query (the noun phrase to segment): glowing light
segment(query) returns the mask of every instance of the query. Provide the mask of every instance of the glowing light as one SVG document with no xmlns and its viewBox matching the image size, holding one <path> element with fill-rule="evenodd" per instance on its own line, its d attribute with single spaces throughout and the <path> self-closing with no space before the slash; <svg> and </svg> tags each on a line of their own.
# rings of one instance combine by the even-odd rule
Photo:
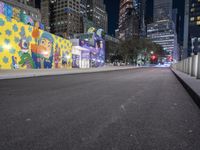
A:
<svg viewBox="0 0 200 150">
<path fill-rule="evenodd" d="M 69 55 L 64 56 L 68 59 L 70 59 L 72 57 Z"/>
<path fill-rule="evenodd" d="M 44 55 L 48 55 L 48 52 L 47 51 L 43 51 L 42 54 Z"/>
<path fill-rule="evenodd" d="M 11 49 L 11 45 L 9 44 L 4 44 L 3 47 L 5 49 L 9 49 L 7 50 Z"/>
</svg>

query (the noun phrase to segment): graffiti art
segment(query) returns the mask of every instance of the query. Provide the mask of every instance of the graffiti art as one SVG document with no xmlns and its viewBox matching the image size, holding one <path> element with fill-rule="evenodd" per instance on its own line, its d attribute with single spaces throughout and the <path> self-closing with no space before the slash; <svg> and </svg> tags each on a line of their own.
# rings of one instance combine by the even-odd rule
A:
<svg viewBox="0 0 200 150">
<path fill-rule="evenodd" d="M 72 68 L 72 54 L 71 52 L 72 48 L 72 44 L 69 40 L 56 36 L 45 31 L 39 29 L 39 25 L 37 22 L 34 27 L 22 23 L 15 20 L 16 19 L 7 20 L 7 17 L 0 13 L 0 69 L 38 69 L 45 68 L 43 69 L 58 68 Z"/>
</svg>

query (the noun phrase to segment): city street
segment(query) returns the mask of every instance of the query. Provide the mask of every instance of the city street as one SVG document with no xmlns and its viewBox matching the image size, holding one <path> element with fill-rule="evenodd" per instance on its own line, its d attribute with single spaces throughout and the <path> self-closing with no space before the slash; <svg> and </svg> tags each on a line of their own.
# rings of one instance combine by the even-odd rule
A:
<svg viewBox="0 0 200 150">
<path fill-rule="evenodd" d="M 67 75 L 40 77 L 19 79 L 4 80 L 0 80 L 0 150 L 200 150 L 200 110 L 189 95 L 184 88 L 176 78 L 170 69 L 166 68 L 141 68 L 139 69 L 134 69 L 96 73 L 89 73 L 73 75 Z"/>
</svg>

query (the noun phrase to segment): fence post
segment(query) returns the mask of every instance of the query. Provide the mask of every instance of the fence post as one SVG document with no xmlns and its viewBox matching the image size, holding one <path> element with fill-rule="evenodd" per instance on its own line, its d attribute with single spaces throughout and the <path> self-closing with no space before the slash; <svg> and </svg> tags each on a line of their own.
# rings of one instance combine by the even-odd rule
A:
<svg viewBox="0 0 200 150">
<path fill-rule="evenodd" d="M 200 52 L 198 52 L 197 57 L 197 79 L 200 79 Z"/>
</svg>

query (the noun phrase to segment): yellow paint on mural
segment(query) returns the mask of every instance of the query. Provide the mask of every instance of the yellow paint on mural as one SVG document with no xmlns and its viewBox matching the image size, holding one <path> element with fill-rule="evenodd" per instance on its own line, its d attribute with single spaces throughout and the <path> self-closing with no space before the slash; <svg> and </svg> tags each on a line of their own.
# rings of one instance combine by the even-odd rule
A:
<svg viewBox="0 0 200 150">
<path fill-rule="evenodd" d="M 71 52 L 72 48 L 72 44 L 70 41 L 54 35 L 42 30 L 33 30 L 37 28 L 35 27 L 29 26 L 15 20 L 6 18 L 4 15 L 0 14 L 0 69 L 31 69 L 38 68 L 36 69 L 43 68 L 72 68 L 72 54 Z"/>
</svg>

